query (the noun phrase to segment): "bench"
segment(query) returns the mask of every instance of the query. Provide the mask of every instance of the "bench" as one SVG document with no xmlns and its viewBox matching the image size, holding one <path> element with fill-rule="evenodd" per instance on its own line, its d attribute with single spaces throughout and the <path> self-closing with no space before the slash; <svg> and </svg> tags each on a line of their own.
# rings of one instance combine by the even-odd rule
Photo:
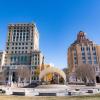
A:
<svg viewBox="0 0 100 100">
<path fill-rule="evenodd" d="M 25 96 L 25 92 L 13 92 L 12 96 L 13 95 L 24 96 Z"/>
</svg>

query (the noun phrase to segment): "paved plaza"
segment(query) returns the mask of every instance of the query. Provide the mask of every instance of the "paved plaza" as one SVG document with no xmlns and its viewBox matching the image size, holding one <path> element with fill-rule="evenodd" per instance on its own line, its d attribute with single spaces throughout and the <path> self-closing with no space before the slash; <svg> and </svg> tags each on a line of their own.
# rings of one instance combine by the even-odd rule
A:
<svg viewBox="0 0 100 100">
<path fill-rule="evenodd" d="M 41 95 L 46 96 L 44 95 L 49 96 L 47 95 L 56 96 L 76 96 L 87 95 L 91 95 L 100 93 L 100 85 L 94 86 L 77 85 L 60 85 L 57 84 L 53 85 L 41 85 L 35 88 L 21 88 L 11 87 L 5 86 L 7 87 L 3 86 L 0 86 L 0 90 L 1 89 L 6 91 L 6 95 L 13 95 L 14 92 L 16 96 L 18 92 L 18 95 L 20 95 L 20 93 L 26 96 L 37 96 Z"/>
</svg>

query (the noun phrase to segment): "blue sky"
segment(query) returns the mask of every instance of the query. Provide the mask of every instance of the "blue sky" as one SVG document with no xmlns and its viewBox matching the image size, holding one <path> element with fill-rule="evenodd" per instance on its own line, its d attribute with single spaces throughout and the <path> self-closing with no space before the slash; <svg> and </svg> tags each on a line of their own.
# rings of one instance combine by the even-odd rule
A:
<svg viewBox="0 0 100 100">
<path fill-rule="evenodd" d="M 94 43 L 100 44 L 100 0 L 1 0 L 0 3 L 0 50 L 4 50 L 5 48 L 6 37 L 7 31 L 7 26 L 9 23 L 28 22 L 32 22 L 32 21 L 36 23 L 40 34 L 40 48 L 43 53 L 45 57 L 46 63 L 52 63 L 57 67 L 61 68 L 67 67 L 67 50 L 70 45 L 76 38 L 77 33 L 81 30 L 87 33 L 87 37 L 92 40 L 96 42 Z"/>
</svg>

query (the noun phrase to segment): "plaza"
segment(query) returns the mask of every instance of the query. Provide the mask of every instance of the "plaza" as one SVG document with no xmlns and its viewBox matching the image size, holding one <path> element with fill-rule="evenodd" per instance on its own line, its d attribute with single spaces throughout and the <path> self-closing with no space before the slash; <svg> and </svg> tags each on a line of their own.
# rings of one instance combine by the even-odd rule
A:
<svg viewBox="0 0 100 100">
<path fill-rule="evenodd" d="M 90 87 L 83 85 L 69 85 L 65 86 L 67 85 L 61 85 L 56 84 L 52 85 L 41 85 L 35 88 L 18 88 L 14 87 L 0 86 L 0 89 L 7 91 L 5 93 L 5 95 L 11 96 L 10 95 L 20 96 L 24 96 L 28 97 L 27 96 L 31 97 L 36 96 L 87 96 L 91 95 L 91 96 L 93 95 L 100 94 L 100 85 L 94 86 L 90 86 Z"/>
</svg>

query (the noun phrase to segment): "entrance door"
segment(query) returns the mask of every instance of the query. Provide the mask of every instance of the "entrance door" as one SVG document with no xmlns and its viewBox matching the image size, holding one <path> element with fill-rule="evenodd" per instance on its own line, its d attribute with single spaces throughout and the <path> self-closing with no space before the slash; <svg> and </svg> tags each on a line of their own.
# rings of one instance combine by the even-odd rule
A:
<svg viewBox="0 0 100 100">
<path fill-rule="evenodd" d="M 100 77 L 96 76 L 96 82 L 99 83 L 100 83 Z"/>
<path fill-rule="evenodd" d="M 16 73 L 14 71 L 13 74 L 12 81 L 15 82 L 16 80 Z"/>
</svg>

